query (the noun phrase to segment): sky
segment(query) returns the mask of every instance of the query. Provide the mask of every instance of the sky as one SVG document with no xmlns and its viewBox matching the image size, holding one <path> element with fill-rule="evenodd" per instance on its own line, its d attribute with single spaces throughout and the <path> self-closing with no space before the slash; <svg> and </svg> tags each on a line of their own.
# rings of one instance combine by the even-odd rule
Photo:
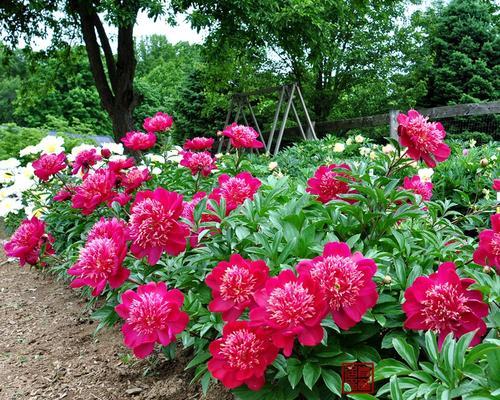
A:
<svg viewBox="0 0 500 400">
<path fill-rule="evenodd" d="M 191 29 L 190 23 L 186 21 L 186 14 L 180 14 L 176 16 L 177 25 L 171 26 L 167 23 L 165 18 L 158 18 L 156 22 L 149 18 L 145 12 L 140 12 L 134 30 L 134 37 L 138 39 L 155 34 L 166 35 L 170 43 L 174 44 L 181 41 L 186 41 L 192 44 L 201 44 L 206 36 L 206 32 L 197 33 L 196 30 Z M 50 37 L 43 39 L 34 39 L 31 46 L 36 50 L 43 50 L 50 46 L 51 41 Z M 105 27 L 112 45 L 116 52 L 116 30 L 108 26 L 103 19 Z M 20 40 L 20 47 L 23 47 L 23 42 Z"/>
</svg>

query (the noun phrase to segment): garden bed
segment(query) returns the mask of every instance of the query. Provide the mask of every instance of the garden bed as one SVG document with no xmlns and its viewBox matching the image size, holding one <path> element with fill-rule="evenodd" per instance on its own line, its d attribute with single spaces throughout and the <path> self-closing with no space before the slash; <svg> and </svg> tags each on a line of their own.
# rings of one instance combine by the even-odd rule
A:
<svg viewBox="0 0 500 400">
<path fill-rule="evenodd" d="M 95 334 L 96 324 L 85 309 L 85 301 L 65 284 L 34 270 L 19 267 L 16 263 L 8 263 L 0 268 L 0 335 L 2 339 L 0 346 L 0 399 L 98 399 L 109 400 L 129 398 L 149 400 L 162 399 L 177 400 L 196 399 L 202 396 L 198 385 L 190 385 L 193 373 L 184 369 L 190 357 L 181 353 L 176 361 L 165 361 L 139 360 L 130 357 L 127 349 L 123 346 L 121 333 L 115 329 L 108 329 Z M 218 385 L 210 389 L 206 398 L 210 400 L 225 400 L 233 397 Z M 3 252 L 1 260 L 5 260 Z"/>
</svg>

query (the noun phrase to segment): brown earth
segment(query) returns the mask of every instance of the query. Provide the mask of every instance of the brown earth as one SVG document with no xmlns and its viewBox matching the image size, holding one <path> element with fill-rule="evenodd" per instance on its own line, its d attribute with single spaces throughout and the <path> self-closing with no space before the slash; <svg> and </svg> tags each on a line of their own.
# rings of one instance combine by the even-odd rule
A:
<svg viewBox="0 0 500 400">
<path fill-rule="evenodd" d="M 190 399 L 229 400 L 233 397 L 218 384 L 211 387 L 206 397 L 202 396 L 200 385 L 189 385 L 193 372 L 183 370 L 189 360 L 186 354 L 180 354 L 177 361 L 168 361 L 161 356 L 154 359 L 136 360 L 123 344 L 120 329 L 116 327 L 94 334 L 96 325 L 89 317 L 89 312 L 85 310 L 85 303 L 66 283 L 55 281 L 54 277 L 11 263 L 0 265 L 0 400 L 24 399 L 67 399 L 90 400 L 94 399 L 109 400 L 125 399 L 142 400 L 179 400 Z"/>
</svg>

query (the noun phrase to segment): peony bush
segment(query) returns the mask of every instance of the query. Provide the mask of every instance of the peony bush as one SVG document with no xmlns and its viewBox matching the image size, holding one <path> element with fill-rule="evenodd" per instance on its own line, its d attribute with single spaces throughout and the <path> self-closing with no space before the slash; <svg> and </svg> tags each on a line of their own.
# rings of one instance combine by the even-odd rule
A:
<svg viewBox="0 0 500 400">
<path fill-rule="evenodd" d="M 341 383 L 341 364 L 356 361 L 375 363 L 376 394 L 349 394 L 354 399 L 494 398 L 500 394 L 499 379 L 500 221 L 494 192 L 499 190 L 497 158 L 478 159 L 482 154 L 471 144 L 445 143 L 445 128 L 412 110 L 399 116 L 399 141 L 391 139 L 382 147 L 359 135 L 344 141 L 327 139 L 285 150 L 273 161 L 253 150 L 264 147 L 255 129 L 233 123 L 220 132 L 232 142 L 232 152 L 213 155 L 214 139 L 201 137 L 187 140 L 182 149 L 171 144 L 168 131 L 174 120 L 163 112 L 143 121 L 145 132 L 129 132 L 120 144 L 76 147 L 67 155 L 61 142 L 50 151 L 21 151 L 21 160 L 1 161 L 3 212 L 8 227 L 22 221 L 4 247 L 6 254 L 42 271 L 65 278 L 91 302 L 99 327 L 121 325 L 124 343 L 136 357 L 174 357 L 176 349 L 183 348 L 192 355 L 193 383 L 200 381 L 204 390 L 217 379 L 240 399 L 335 399 L 351 388 Z M 457 188 L 447 163 L 467 171 L 459 179 L 474 176 L 474 189 Z M 29 179 L 21 192 L 8 176 L 22 176 L 28 171 Z M 6 200 L 16 204 L 5 211 Z M 329 158 L 314 164 L 317 157 Z"/>
</svg>

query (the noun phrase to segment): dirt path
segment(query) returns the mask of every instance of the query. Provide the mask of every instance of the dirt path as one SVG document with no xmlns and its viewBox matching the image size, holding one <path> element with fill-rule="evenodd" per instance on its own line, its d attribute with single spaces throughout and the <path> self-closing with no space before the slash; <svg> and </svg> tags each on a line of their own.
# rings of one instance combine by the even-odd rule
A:
<svg viewBox="0 0 500 400">
<path fill-rule="evenodd" d="M 71 399 L 86 400 L 99 399 L 106 400 L 125 399 L 178 400 L 203 398 L 198 385 L 188 385 L 193 373 L 184 371 L 186 361 L 181 355 L 179 361 L 171 362 L 160 359 L 155 364 L 147 360 L 137 361 L 123 345 L 121 334 L 118 328 L 101 331 L 94 337 L 95 324 L 84 310 L 85 303 L 63 282 L 56 282 L 52 276 L 45 276 L 39 272 L 10 263 L 0 267 L 0 400 L 24 399 Z M 228 400 L 232 398 L 223 388 L 217 386 L 210 389 L 206 400 Z"/>
</svg>

